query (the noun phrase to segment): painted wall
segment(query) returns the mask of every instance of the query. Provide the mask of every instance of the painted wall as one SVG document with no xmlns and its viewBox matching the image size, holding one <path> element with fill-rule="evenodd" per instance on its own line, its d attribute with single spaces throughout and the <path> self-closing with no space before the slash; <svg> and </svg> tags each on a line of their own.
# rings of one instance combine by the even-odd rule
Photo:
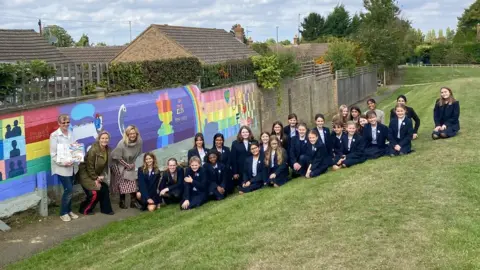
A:
<svg viewBox="0 0 480 270">
<path fill-rule="evenodd" d="M 106 130 L 112 134 L 111 146 L 115 147 L 127 125 L 134 124 L 139 128 L 144 141 L 143 152 L 155 150 L 161 161 L 172 155 L 185 152 L 193 146 L 192 138 L 196 132 L 203 132 L 209 146 L 214 134 L 220 132 L 231 141 L 237 133 L 241 125 L 250 125 L 256 132 L 258 128 L 256 97 L 257 88 L 255 82 L 203 93 L 194 85 L 177 88 L 158 90 L 154 92 L 114 97 L 28 111 L 0 116 L 0 201 L 17 197 L 34 191 L 37 186 L 36 178 L 46 174 L 48 186 L 58 185 L 58 181 L 50 176 L 49 135 L 58 127 L 57 116 L 64 113 L 71 116 L 71 129 L 78 141 L 90 145 L 95 139 L 99 131 Z"/>
</svg>

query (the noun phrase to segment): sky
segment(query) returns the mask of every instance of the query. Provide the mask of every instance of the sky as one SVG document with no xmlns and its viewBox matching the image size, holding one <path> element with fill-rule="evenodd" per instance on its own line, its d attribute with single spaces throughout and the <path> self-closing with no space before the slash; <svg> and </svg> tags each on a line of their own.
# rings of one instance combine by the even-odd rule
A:
<svg viewBox="0 0 480 270">
<path fill-rule="evenodd" d="M 252 37 L 254 41 L 264 41 L 269 38 L 276 38 L 278 26 L 278 37 L 279 41 L 287 39 L 292 40 L 297 32 L 300 16 L 301 20 L 311 12 L 316 12 L 324 16 L 328 15 L 337 4 L 343 4 L 351 14 L 362 11 L 362 0 L 347 0 L 341 1 L 329 0 L 211 0 L 54 0 L 0 0 L 1 9 L 0 14 L 0 29 L 34 29 L 38 32 L 38 19 L 41 18 L 43 26 L 56 24 L 66 29 L 76 41 L 84 33 L 88 35 L 91 43 L 104 42 L 110 45 L 122 45 L 130 41 L 130 24 L 132 40 L 152 23 L 161 24 L 213 28 L 221 28 L 229 31 L 232 25 L 239 23 L 247 30 L 247 36 Z M 426 31 L 450 28 L 455 29 L 457 24 L 457 17 L 461 15 L 464 9 L 471 5 L 475 0 L 440 0 L 436 1 L 406 0 L 398 0 L 403 16 L 412 21 L 414 27 Z"/>
</svg>

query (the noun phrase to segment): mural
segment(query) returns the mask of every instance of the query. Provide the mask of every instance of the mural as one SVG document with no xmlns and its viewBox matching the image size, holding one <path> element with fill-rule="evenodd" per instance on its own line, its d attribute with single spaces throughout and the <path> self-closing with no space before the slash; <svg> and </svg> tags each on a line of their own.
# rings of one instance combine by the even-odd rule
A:
<svg viewBox="0 0 480 270">
<path fill-rule="evenodd" d="M 256 87 L 254 83 L 241 85 L 213 91 L 203 92 L 195 85 L 125 96 L 120 96 L 28 111 L 20 113 L 0 116 L 0 201 L 34 191 L 36 186 L 36 178 L 38 174 L 50 174 L 49 135 L 58 128 L 57 119 L 59 114 L 70 114 L 70 128 L 76 139 L 89 147 L 96 139 L 100 131 L 105 130 L 111 132 L 111 146 L 116 146 L 128 124 L 138 126 L 144 141 L 143 151 L 153 151 L 186 140 L 190 140 L 198 132 L 204 132 L 207 143 L 211 143 L 214 134 L 220 132 L 227 138 L 236 136 L 241 125 L 248 125 L 257 128 L 254 96 Z M 48 185 L 57 185 L 58 181 L 49 175 Z"/>
</svg>

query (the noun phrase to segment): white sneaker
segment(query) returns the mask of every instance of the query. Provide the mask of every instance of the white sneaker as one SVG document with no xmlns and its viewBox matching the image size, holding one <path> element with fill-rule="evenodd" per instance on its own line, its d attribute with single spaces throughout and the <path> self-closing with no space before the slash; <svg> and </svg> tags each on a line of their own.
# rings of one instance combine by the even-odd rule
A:
<svg viewBox="0 0 480 270">
<path fill-rule="evenodd" d="M 65 222 L 67 222 L 71 221 L 71 217 L 67 214 L 66 214 L 62 216 L 60 216 L 60 219 Z"/>
<path fill-rule="evenodd" d="M 71 216 L 69 217 L 74 220 L 79 218 L 80 217 L 72 212 L 71 212 L 67 215 Z"/>
</svg>

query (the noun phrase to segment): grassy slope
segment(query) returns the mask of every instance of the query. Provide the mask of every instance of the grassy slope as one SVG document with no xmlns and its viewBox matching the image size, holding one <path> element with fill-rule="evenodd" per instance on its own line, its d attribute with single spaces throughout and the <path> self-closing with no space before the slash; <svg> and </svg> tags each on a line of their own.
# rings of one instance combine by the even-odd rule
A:
<svg viewBox="0 0 480 270">
<path fill-rule="evenodd" d="M 480 77 L 480 68 L 463 68 L 441 67 L 410 67 L 408 72 L 405 77 L 403 83 L 406 84 L 404 85 L 436 82 L 445 82 L 449 80 L 471 77 Z"/>
<path fill-rule="evenodd" d="M 408 94 L 409 104 L 414 107 L 423 120 L 419 139 L 414 143 L 415 153 L 406 157 L 384 158 L 338 172 L 330 172 L 316 179 L 302 179 L 296 180 L 279 189 L 267 189 L 243 196 L 232 197 L 222 202 L 210 203 L 194 211 L 180 212 L 176 205 L 152 214 L 146 213 L 122 222 L 117 222 L 103 228 L 68 241 L 53 249 L 11 266 L 11 269 L 67 269 L 73 265 L 77 268 L 88 269 L 144 269 L 152 268 L 175 269 L 258 269 L 325 268 L 329 269 L 348 268 L 414 269 L 425 268 L 450 269 L 480 268 L 480 192 L 478 159 L 477 155 L 480 144 L 474 133 L 474 127 L 480 124 L 474 108 L 480 98 L 480 78 L 470 79 L 459 79 L 448 82 L 461 102 L 462 110 L 461 116 L 462 130 L 459 136 L 448 140 L 432 141 L 430 135 L 432 124 L 432 109 L 440 84 L 403 88 L 398 91 Z M 394 97 L 380 104 L 386 111 L 393 106 Z"/>
</svg>

